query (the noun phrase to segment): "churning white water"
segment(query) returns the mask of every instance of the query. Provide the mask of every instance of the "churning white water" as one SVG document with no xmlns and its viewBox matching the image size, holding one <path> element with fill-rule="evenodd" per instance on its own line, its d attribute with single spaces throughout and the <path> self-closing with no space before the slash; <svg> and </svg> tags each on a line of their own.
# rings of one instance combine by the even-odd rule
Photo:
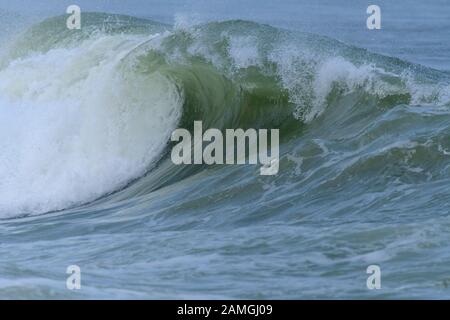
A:
<svg viewBox="0 0 450 320">
<path fill-rule="evenodd" d="M 158 73 L 142 74 L 133 72 L 133 63 L 124 61 L 126 54 L 145 39 L 118 36 L 101 36 L 94 40 L 87 40 L 75 48 L 59 48 L 13 61 L 0 71 L 0 157 L 0 218 L 26 213 L 36 214 L 56 210 L 91 201 L 103 195 L 114 191 L 143 174 L 161 153 L 181 114 L 182 96 L 173 83 Z"/>
</svg>

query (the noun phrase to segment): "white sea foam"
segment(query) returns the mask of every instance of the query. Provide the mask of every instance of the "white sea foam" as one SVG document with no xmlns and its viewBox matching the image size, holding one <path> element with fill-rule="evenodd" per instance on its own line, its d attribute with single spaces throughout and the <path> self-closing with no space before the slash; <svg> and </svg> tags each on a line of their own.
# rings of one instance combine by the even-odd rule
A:
<svg viewBox="0 0 450 320">
<path fill-rule="evenodd" d="M 0 71 L 0 219 L 26 213 L 35 214 L 62 209 L 90 201 L 118 189 L 143 174 L 162 152 L 181 114 L 182 96 L 173 83 L 158 73 L 144 75 L 133 71 L 131 66 L 120 60 L 143 39 L 118 36 L 104 36 L 93 40 L 87 40 L 78 47 L 71 49 L 55 49 L 43 54 L 36 54 L 14 61 Z"/>
</svg>

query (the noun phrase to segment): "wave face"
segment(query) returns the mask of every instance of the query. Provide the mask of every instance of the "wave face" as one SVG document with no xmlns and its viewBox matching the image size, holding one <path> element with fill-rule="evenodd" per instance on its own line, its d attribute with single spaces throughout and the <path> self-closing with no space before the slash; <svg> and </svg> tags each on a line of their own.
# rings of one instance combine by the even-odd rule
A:
<svg viewBox="0 0 450 320">
<path fill-rule="evenodd" d="M 417 226 L 437 223 L 446 229 L 445 215 L 450 210 L 448 185 L 450 177 L 450 74 L 370 52 L 322 36 L 279 29 L 266 25 L 241 20 L 172 26 L 126 16 L 85 13 L 81 32 L 65 29 L 65 17 L 52 18 L 34 26 L 14 41 L 0 59 L 0 135 L 0 219 L 9 218 L 0 228 L 13 238 L 28 232 L 13 221 L 35 226 L 37 234 L 64 247 L 64 235 L 77 237 L 87 234 L 86 244 L 104 263 L 118 264 L 145 273 L 147 264 L 182 273 L 180 263 L 214 277 L 204 292 L 219 291 L 218 297 L 265 297 L 263 292 L 278 292 L 269 281 L 282 260 L 288 267 L 280 272 L 280 297 L 291 297 L 298 274 L 309 274 L 303 293 L 322 298 L 325 293 L 316 288 L 324 277 L 341 289 L 334 297 L 362 296 L 368 292 L 348 289 L 348 277 L 332 269 L 344 265 L 348 272 L 357 272 L 362 264 L 389 262 L 405 271 L 397 262 L 406 246 L 413 251 L 428 246 L 439 246 L 441 240 Z M 177 127 L 192 129 L 194 120 L 202 120 L 205 128 L 279 128 L 281 143 L 280 173 L 274 177 L 260 177 L 256 166 L 174 166 L 169 159 L 170 133 Z M 143 288 L 130 288 L 124 268 L 117 271 L 117 286 L 129 288 L 129 296 L 164 297 L 171 288 L 182 297 L 191 296 L 199 286 L 188 286 L 180 292 L 174 286 L 150 292 Z M 220 289 L 230 274 L 222 267 L 233 265 L 240 271 L 262 275 L 258 284 L 242 283 L 238 291 Z M 247 265 L 233 253 L 240 246 L 265 257 L 263 264 Z M 111 250 L 103 261 L 102 245 L 109 247 L 110 239 L 126 250 Z M 43 289 L 30 290 L 30 294 L 51 293 L 52 283 L 42 281 Z M 417 278 L 428 270 L 425 264 L 417 264 Z M 94 284 L 85 291 L 98 298 L 99 290 Z M 148 254 L 159 255 L 163 262 L 148 261 Z M 67 222 L 56 232 L 45 226 Z M 89 264 L 81 251 L 75 258 Z M 162 271 L 150 279 L 169 276 Z M 411 287 L 410 293 L 422 292 L 420 287 Z M 316 268 L 321 275 L 311 274 L 311 268 Z M 63 261 L 68 256 L 54 252 Z M 128 248 L 127 241 L 140 244 Z M 201 261 L 205 269 L 195 269 Z M 161 246 L 167 249 L 164 254 L 158 251 Z"/>
</svg>

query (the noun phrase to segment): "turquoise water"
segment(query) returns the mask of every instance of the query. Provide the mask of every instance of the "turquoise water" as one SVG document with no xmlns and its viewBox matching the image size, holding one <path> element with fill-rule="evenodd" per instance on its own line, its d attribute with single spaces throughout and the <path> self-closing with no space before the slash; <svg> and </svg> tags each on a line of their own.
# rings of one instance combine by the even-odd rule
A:
<svg viewBox="0 0 450 320">
<path fill-rule="evenodd" d="M 0 268 L 0 298 L 51 299 L 136 298 L 251 298 L 255 299 L 380 298 L 448 298 L 450 207 L 450 67 L 450 6 L 447 2 L 379 1 L 382 12 L 382 30 L 367 31 L 365 1 L 132 1 L 78 1 L 84 12 L 80 31 L 66 29 L 65 3 L 58 1 L 0 3 L 1 48 L 0 65 Z M 208 128 L 280 128 L 280 172 L 274 176 L 260 176 L 258 165 L 174 166 L 170 159 L 170 133 L 177 127 L 192 129 L 193 120 L 201 120 Z M 78 264 L 82 273 L 82 290 L 73 291 L 66 289 L 66 267 Z M 368 291 L 366 268 L 374 264 L 381 267 L 382 289 Z"/>
</svg>

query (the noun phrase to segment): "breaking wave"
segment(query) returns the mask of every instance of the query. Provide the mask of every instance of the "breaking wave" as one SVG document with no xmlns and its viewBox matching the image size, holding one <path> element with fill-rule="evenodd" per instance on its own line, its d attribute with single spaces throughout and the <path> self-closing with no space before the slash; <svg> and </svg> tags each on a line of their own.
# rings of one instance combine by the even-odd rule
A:
<svg viewBox="0 0 450 320">
<path fill-rule="evenodd" d="M 450 99 L 449 74 L 373 53 L 316 35 L 289 31 L 245 21 L 229 21 L 190 26 L 178 25 L 174 27 L 147 20 L 124 16 L 90 13 L 83 15 L 83 30 L 66 30 L 64 17 L 54 17 L 34 26 L 16 38 L 0 61 L 0 218 L 50 212 L 82 205 L 132 186 L 137 179 L 147 175 L 146 181 L 134 189 L 133 194 L 147 192 L 181 180 L 200 168 L 189 167 L 175 168 L 167 159 L 170 134 L 177 127 L 192 128 L 193 120 L 202 120 L 205 127 L 226 128 L 280 128 L 282 144 L 302 137 L 304 128 L 311 125 L 319 125 L 341 131 L 346 122 L 365 118 L 366 124 L 382 110 L 386 112 L 398 105 L 424 105 L 447 111 Z M 351 170 L 366 170 L 364 164 Z M 371 134 L 384 134 L 381 129 Z"/>
</svg>

